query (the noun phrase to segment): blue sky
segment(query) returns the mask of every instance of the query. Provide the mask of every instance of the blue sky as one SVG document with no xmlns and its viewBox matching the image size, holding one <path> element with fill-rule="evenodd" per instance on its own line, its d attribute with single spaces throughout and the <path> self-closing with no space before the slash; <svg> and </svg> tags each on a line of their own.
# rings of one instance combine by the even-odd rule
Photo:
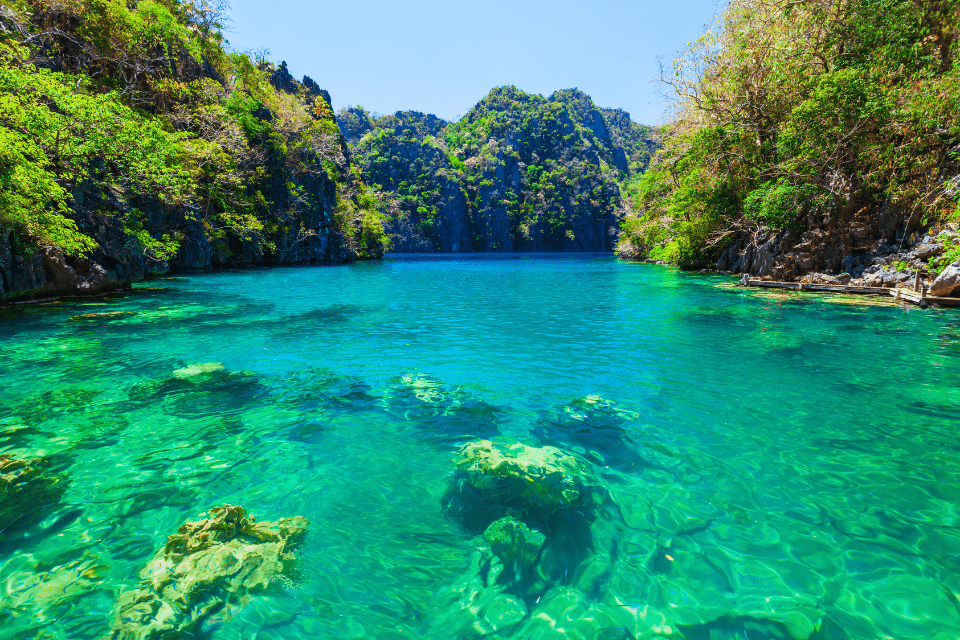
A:
<svg viewBox="0 0 960 640">
<path fill-rule="evenodd" d="M 658 78 L 660 61 L 666 66 L 686 43 L 697 38 L 723 5 L 717 0 L 703 0 L 651 2 L 616 0 L 486 0 L 386 2 L 382 0 L 318 2 L 231 0 L 231 22 L 225 35 L 237 50 L 270 49 L 270 61 L 285 60 L 296 79 L 308 74 L 331 93 L 334 109 L 359 104 L 371 111 L 388 114 L 398 110 L 419 110 L 452 120 L 465 113 L 493 87 L 512 84 L 527 92 L 548 95 L 555 90 L 576 87 L 591 95 L 598 106 L 625 108 L 636 122 L 660 124 L 665 107 Z"/>
</svg>

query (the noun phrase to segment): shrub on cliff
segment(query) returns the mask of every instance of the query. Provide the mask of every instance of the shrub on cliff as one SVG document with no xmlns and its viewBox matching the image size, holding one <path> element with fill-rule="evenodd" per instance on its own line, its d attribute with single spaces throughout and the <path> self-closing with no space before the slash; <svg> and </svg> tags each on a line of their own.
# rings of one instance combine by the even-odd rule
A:
<svg viewBox="0 0 960 640">
<path fill-rule="evenodd" d="M 150 193 L 169 203 L 180 202 L 192 195 L 194 185 L 184 164 L 187 154 L 183 134 L 166 130 L 160 122 L 127 106 L 117 92 L 96 93 L 89 79 L 84 76 L 52 72 L 28 62 L 29 50 L 0 42 L 0 226 L 15 226 L 40 243 L 56 245 L 69 252 L 80 253 L 96 246 L 92 239 L 80 233 L 69 215 L 70 189 L 88 179 L 95 178 L 131 194 Z"/>
<path fill-rule="evenodd" d="M 220 29 L 226 6 L 223 2 L 151 0 L 130 3 L 119 0 L 17 0 L 0 13 L 0 227 L 11 228 L 35 244 L 58 246 L 69 254 L 80 255 L 98 249 L 98 239 L 77 229 L 77 209 L 97 201 L 95 215 L 119 218 L 144 250 L 175 254 L 179 243 L 189 234 L 202 233 L 222 260 L 228 260 L 244 244 L 265 261 L 283 261 L 295 246 L 334 229 L 359 256 L 383 253 L 382 216 L 374 209 L 349 160 L 325 92 L 312 83 L 300 84 L 269 63 L 226 51 Z M 333 215 L 337 196 L 350 198 L 358 223 Z"/>
</svg>

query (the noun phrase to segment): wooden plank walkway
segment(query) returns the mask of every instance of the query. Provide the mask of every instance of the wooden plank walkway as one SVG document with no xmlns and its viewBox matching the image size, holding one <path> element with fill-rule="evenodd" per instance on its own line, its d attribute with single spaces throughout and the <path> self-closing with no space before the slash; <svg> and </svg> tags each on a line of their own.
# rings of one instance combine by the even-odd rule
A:
<svg viewBox="0 0 960 640">
<path fill-rule="evenodd" d="M 925 307 L 932 305 L 944 307 L 960 307 L 960 298 L 948 297 L 937 297 L 928 295 L 923 291 L 918 291 L 908 285 L 902 285 L 895 288 L 852 286 L 846 285 L 812 284 L 793 282 L 787 282 L 767 281 L 755 279 L 742 279 L 740 285 L 747 286 L 804 291 L 866 295 L 889 296 L 895 299 Z"/>
</svg>

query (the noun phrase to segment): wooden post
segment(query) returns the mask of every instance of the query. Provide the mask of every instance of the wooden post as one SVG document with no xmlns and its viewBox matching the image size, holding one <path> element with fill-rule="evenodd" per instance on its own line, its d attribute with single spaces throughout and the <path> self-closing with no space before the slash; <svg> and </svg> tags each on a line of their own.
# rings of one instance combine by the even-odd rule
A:
<svg viewBox="0 0 960 640">
<path fill-rule="evenodd" d="M 920 290 L 920 281 L 921 275 L 920 270 L 917 270 L 915 274 L 914 289 L 913 287 L 914 292 L 919 292 Z"/>
</svg>

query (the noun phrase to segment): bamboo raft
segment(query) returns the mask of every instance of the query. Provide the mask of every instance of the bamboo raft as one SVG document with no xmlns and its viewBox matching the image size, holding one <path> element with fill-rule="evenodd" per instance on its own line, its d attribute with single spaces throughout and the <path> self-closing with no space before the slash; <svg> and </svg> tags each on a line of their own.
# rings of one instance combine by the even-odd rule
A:
<svg viewBox="0 0 960 640">
<path fill-rule="evenodd" d="M 918 305 L 922 308 L 929 306 L 950 307 L 960 307 L 960 298 L 931 296 L 926 292 L 926 287 L 919 283 L 919 274 L 912 285 L 901 285 L 895 288 L 824 284 L 811 284 L 796 282 L 783 282 L 744 278 L 739 284 L 746 286 L 803 291 L 880 296 L 892 297 L 896 300 Z"/>
</svg>

